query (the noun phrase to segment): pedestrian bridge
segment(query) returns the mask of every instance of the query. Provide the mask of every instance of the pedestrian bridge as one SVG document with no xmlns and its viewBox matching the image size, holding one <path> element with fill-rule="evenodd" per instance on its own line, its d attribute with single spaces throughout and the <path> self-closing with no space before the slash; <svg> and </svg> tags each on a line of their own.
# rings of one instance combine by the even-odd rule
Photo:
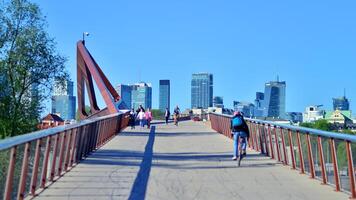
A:
<svg viewBox="0 0 356 200">
<path fill-rule="evenodd" d="M 192 122 L 189 116 L 182 117 L 179 126 L 167 125 L 157 121 L 150 130 L 137 128 L 133 130 L 127 128 L 129 118 L 122 100 L 82 41 L 77 42 L 77 80 L 79 123 L 52 128 L 7 139 L 0 141 L 0 198 L 7 200 L 16 199 L 188 199 L 339 199 L 356 198 L 354 159 L 356 152 L 356 136 L 335 133 L 278 124 L 271 122 L 252 119 L 246 119 L 250 130 L 249 149 L 247 156 L 238 168 L 236 161 L 232 161 L 232 143 L 229 130 L 230 116 L 209 113 L 207 122 Z M 107 107 L 103 109 L 98 109 L 93 82 L 95 81 Z M 91 115 L 85 111 L 85 87 L 88 93 Z"/>
<path fill-rule="evenodd" d="M 329 168 L 329 160 L 324 156 L 324 170 L 320 169 L 318 158 L 316 158 L 318 147 L 326 147 L 323 140 L 314 142 L 314 135 L 306 134 L 304 138 L 302 132 L 257 122 L 249 121 L 251 133 L 248 155 L 238 168 L 237 162 L 231 160 L 232 142 L 227 132 L 228 116 L 210 114 L 211 121 L 197 122 L 189 120 L 183 121 L 177 126 L 156 121 L 150 129 L 137 127 L 133 130 L 127 127 L 127 119 L 125 114 L 102 117 L 94 120 L 86 120 L 74 126 L 53 128 L 46 132 L 32 133 L 30 138 L 23 136 L 16 137 L 10 141 L 0 143 L 2 148 L 9 147 L 1 152 L 11 158 L 0 164 L 4 170 L 0 189 L 5 199 L 168 199 L 348 199 L 352 193 L 349 183 L 353 184 L 347 171 L 339 164 L 335 175 L 333 165 Z M 314 164 L 309 165 L 308 150 L 303 148 L 309 144 Z M 348 144 L 346 139 L 342 144 Z"/>
</svg>

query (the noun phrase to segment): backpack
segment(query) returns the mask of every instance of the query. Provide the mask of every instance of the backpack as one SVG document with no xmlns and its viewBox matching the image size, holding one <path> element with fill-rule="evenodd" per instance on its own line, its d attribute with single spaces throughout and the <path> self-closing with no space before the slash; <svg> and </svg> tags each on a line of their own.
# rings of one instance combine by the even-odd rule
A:
<svg viewBox="0 0 356 200">
<path fill-rule="evenodd" d="M 240 127 L 243 123 L 241 118 L 240 117 L 236 117 L 232 119 L 232 126 L 235 128 Z"/>
</svg>

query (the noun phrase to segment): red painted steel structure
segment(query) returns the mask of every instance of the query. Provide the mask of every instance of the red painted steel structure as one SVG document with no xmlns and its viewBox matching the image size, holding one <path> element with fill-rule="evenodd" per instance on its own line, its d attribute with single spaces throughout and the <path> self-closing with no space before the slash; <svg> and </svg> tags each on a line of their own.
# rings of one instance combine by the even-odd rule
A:
<svg viewBox="0 0 356 200">
<path fill-rule="evenodd" d="M 113 138 L 118 132 L 127 127 L 129 118 L 128 113 L 119 113 L 120 97 L 110 83 L 98 65 L 84 45 L 82 41 L 77 42 L 77 55 L 78 107 L 81 119 L 84 119 L 80 123 L 52 128 L 11 138 L 12 143 L 5 140 L 0 141 L 0 151 L 9 150 L 9 161 L 4 188 L 3 199 L 8 200 L 16 198 L 23 199 L 28 195 L 35 196 L 38 189 L 45 189 L 47 185 L 59 178 L 92 152 L 99 148 Z M 94 79 L 108 108 L 100 110 L 97 104 L 92 79 Z M 84 97 L 84 83 L 86 83 L 92 114 L 90 116 L 85 112 Z M 15 174 L 16 157 L 22 158 L 21 170 L 19 175 Z M 35 145 L 34 155 L 34 159 L 30 159 L 32 145 Z M 18 185 L 14 185 L 16 178 L 15 176 L 19 176 L 19 181 Z M 16 195 L 12 189 L 18 187 Z M 40 145 L 42 141 L 45 142 L 44 146 Z M 40 158 L 43 158 L 42 163 L 40 163 Z M 23 145 L 25 148 L 18 148 Z M 31 173 L 31 177 L 27 176 Z"/>
<path fill-rule="evenodd" d="M 262 132 L 265 127 L 274 126 L 276 133 L 279 128 L 280 132 L 280 138 L 283 155 L 282 163 L 285 165 L 290 165 L 292 169 L 296 169 L 295 150 L 298 149 L 298 154 L 300 162 L 299 171 L 304 174 L 304 161 L 303 156 L 308 156 L 308 160 L 307 160 L 310 172 L 305 172 L 310 175 L 310 178 L 316 178 L 316 165 L 313 158 L 312 145 L 310 136 L 311 132 L 301 132 L 295 128 L 291 129 L 283 127 L 283 125 L 278 126 L 273 123 L 269 124 L 265 121 L 262 123 L 256 120 L 247 119 L 247 122 L 250 128 L 250 140 L 256 145 L 250 145 L 251 148 L 262 153 L 263 153 L 272 158 L 273 154 L 272 154 L 274 145 L 278 145 L 278 141 L 279 135 L 275 134 L 275 143 L 270 138 L 269 140 L 265 137 L 269 137 L 270 130 Z M 338 160 L 338 156 L 336 152 L 336 148 L 335 139 L 332 137 L 328 137 L 324 135 L 318 135 L 318 133 L 314 133 L 317 137 L 316 146 L 317 144 L 317 152 L 313 152 L 318 155 L 319 162 L 318 169 L 322 183 L 332 185 L 336 191 L 346 190 L 341 187 Z M 352 143 L 348 140 L 344 140 L 345 150 L 346 150 L 349 185 L 351 187 L 346 188 L 350 193 L 352 198 L 356 198 L 356 190 L 354 161 L 351 147 Z M 227 125 L 230 121 L 230 116 L 226 115 L 213 114 L 211 113 L 209 117 L 211 121 L 211 128 L 226 136 L 230 137 L 230 131 Z M 326 169 L 326 158 L 324 157 L 322 137 L 328 144 L 330 149 L 333 175 L 334 180 L 333 182 L 329 182 Z M 305 136 L 306 140 L 306 144 L 302 145 L 301 136 Z M 307 155 L 303 155 L 303 151 L 302 148 L 306 148 Z M 293 133 L 295 135 L 297 146 L 293 141 Z M 285 137 L 283 130 L 286 130 L 288 138 Z M 268 146 L 272 151 L 272 152 L 268 152 Z M 276 147 L 278 153 L 278 147 Z M 287 154 L 288 150 L 290 154 Z M 289 142 L 287 143 L 286 138 Z"/>
<path fill-rule="evenodd" d="M 116 91 L 106 77 L 101 69 L 87 49 L 82 41 L 77 41 L 77 83 L 78 103 L 78 107 L 80 119 L 85 119 L 91 117 L 85 110 L 85 103 L 84 94 L 85 90 L 84 83 L 85 82 L 88 94 L 92 115 L 97 116 L 103 116 L 120 112 L 119 111 L 119 105 L 120 97 Z M 107 108 L 100 110 L 97 104 L 93 83 L 93 78 L 95 81 L 97 86 L 100 91 L 103 98 L 107 106 Z"/>
</svg>

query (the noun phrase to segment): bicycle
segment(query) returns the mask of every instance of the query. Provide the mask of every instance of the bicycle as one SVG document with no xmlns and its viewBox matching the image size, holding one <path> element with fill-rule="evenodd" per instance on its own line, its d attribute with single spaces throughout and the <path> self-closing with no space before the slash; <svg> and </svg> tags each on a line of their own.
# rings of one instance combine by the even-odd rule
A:
<svg viewBox="0 0 356 200">
<path fill-rule="evenodd" d="M 245 157 L 246 157 L 246 149 L 244 151 L 244 146 L 242 145 L 245 145 L 245 149 L 246 147 L 246 139 L 247 139 L 246 137 L 238 136 L 239 143 L 238 148 L 239 155 L 238 158 L 235 159 L 238 161 L 238 166 L 239 168 L 241 164 L 241 160 Z"/>
</svg>

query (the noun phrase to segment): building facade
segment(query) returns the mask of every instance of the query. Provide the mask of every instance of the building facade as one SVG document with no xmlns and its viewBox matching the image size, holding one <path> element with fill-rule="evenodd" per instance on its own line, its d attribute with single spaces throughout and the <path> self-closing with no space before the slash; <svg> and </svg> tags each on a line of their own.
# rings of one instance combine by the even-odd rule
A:
<svg viewBox="0 0 356 200">
<path fill-rule="evenodd" d="M 223 98 L 222 96 L 215 96 L 213 99 L 213 107 L 222 108 L 224 107 Z"/>
<path fill-rule="evenodd" d="M 333 98 L 333 107 L 334 111 L 337 110 L 349 110 L 349 101 L 344 95 L 343 97 L 337 98 Z"/>
<path fill-rule="evenodd" d="M 167 107 L 169 111 L 170 109 L 170 80 L 160 80 L 159 83 L 159 109 L 164 112 Z"/>
<path fill-rule="evenodd" d="M 263 117 L 264 113 L 263 103 L 264 99 L 264 93 L 262 92 L 256 92 L 256 98 L 254 102 L 255 107 L 254 108 L 254 117 Z"/>
<path fill-rule="evenodd" d="M 55 84 L 54 91 L 52 98 L 52 113 L 57 115 L 61 117 L 62 119 L 67 120 L 71 120 L 75 119 L 76 105 L 76 98 L 73 94 L 73 82 L 69 80 L 65 81 L 63 86 L 58 82 L 56 80 Z"/>
<path fill-rule="evenodd" d="M 283 118 L 285 118 L 285 113 L 286 113 L 285 109 L 285 105 L 286 91 L 285 93 L 286 87 L 286 82 L 277 80 L 278 81 L 272 81 L 265 84 L 264 101 L 263 99 L 264 109 L 264 117 Z"/>
<path fill-rule="evenodd" d="M 117 92 L 120 96 L 123 103 L 125 104 L 126 108 L 131 109 L 132 104 L 131 100 L 132 92 L 132 86 L 130 85 L 120 84 L 115 88 Z"/>
<path fill-rule="evenodd" d="M 197 74 L 192 74 L 191 87 L 191 108 L 203 108 L 205 109 L 213 106 L 213 75 L 208 73 L 195 73 Z"/>
<path fill-rule="evenodd" d="M 303 114 L 303 122 L 313 122 L 320 119 L 323 119 L 325 114 L 325 111 L 320 109 L 321 105 L 317 105 L 315 106 L 310 106 L 306 107 L 305 112 Z"/>
<path fill-rule="evenodd" d="M 141 104 L 144 108 L 152 108 L 152 88 L 151 84 L 142 82 L 141 83 L 137 83 L 133 85 L 132 84 L 131 101 L 131 108 L 137 109 Z"/>
</svg>

